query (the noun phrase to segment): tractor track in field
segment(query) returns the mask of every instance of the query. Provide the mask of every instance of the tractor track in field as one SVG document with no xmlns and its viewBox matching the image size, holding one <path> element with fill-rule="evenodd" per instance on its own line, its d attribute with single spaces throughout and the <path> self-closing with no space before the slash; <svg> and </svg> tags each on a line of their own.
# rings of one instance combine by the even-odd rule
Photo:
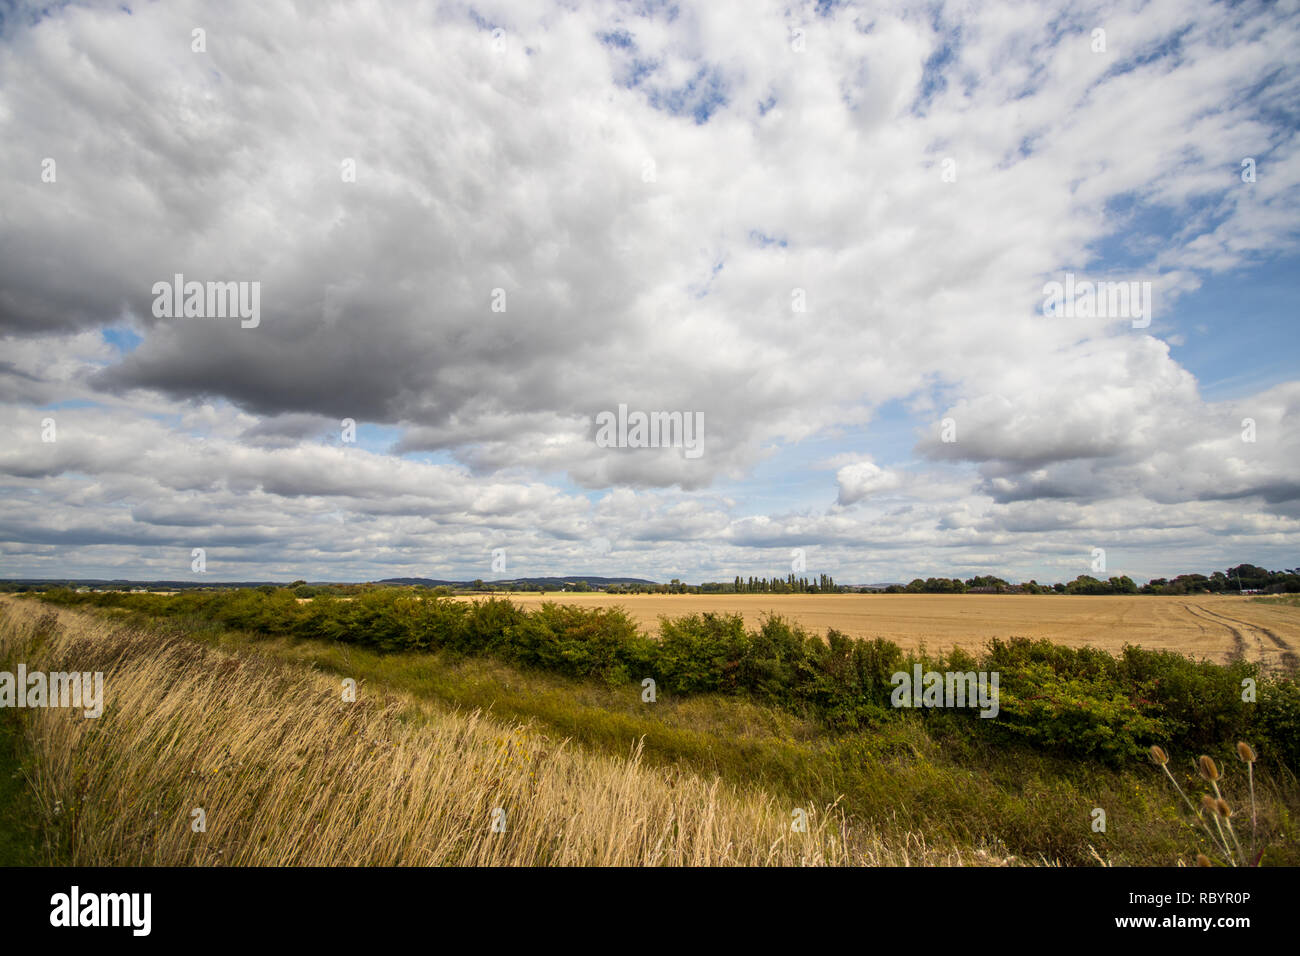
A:
<svg viewBox="0 0 1300 956">
<path fill-rule="evenodd" d="M 1287 641 L 1271 630 L 1261 625 L 1244 622 L 1224 615 L 1219 615 L 1230 621 L 1259 631 L 1265 635 L 1278 649 L 1284 665 L 1292 670 L 1300 669 L 1300 657 Z M 1208 612 L 1213 614 L 1218 612 Z"/>
<path fill-rule="evenodd" d="M 1197 606 L 1195 609 L 1209 616 L 1205 619 L 1214 621 L 1229 629 L 1233 633 L 1235 646 L 1234 653 L 1238 660 L 1243 655 L 1245 643 L 1244 633 L 1238 627 L 1263 634 L 1278 650 L 1283 666 L 1293 672 L 1300 668 L 1300 657 L 1285 640 L 1273 631 L 1260 625 L 1240 620 L 1206 608 Z M 1256 638 L 1262 648 L 1263 642 Z M 1189 610 L 1193 609 L 1192 605 L 1187 605 Z"/>
<path fill-rule="evenodd" d="M 1217 619 L 1209 614 L 1205 609 L 1185 602 L 1183 606 L 1192 616 L 1225 628 L 1232 634 L 1234 645 L 1228 656 L 1229 661 L 1234 662 L 1244 660 L 1247 644 L 1243 632 L 1225 621 Z"/>
</svg>

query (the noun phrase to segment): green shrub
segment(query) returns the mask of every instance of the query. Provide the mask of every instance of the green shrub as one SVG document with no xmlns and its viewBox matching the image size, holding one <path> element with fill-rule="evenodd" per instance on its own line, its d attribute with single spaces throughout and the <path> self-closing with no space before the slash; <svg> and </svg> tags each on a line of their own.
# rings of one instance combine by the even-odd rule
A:
<svg viewBox="0 0 1300 956">
<path fill-rule="evenodd" d="M 1256 728 L 1253 732 L 1261 758 L 1268 760 L 1276 759 L 1295 770 L 1300 768 L 1300 687 L 1294 679 L 1274 678 L 1261 681 L 1258 685 L 1258 699 L 1254 714 Z"/>
<path fill-rule="evenodd" d="M 1152 741 L 1164 735 L 1165 729 L 1160 720 L 1135 703 L 1111 683 L 1101 679 L 1058 675 L 1046 662 L 1040 661 L 1014 673 L 1009 681 L 1004 671 L 1000 688 L 1000 709 L 998 719 L 988 721 L 993 732 L 1019 738 L 1045 749 L 1058 750 L 1115 764 L 1143 753 Z"/>
<path fill-rule="evenodd" d="M 737 689 L 740 663 L 748 638 L 741 615 L 706 612 L 673 619 L 660 618 L 660 637 L 655 669 L 660 681 L 666 689 L 678 693 L 686 693 Z"/>
</svg>

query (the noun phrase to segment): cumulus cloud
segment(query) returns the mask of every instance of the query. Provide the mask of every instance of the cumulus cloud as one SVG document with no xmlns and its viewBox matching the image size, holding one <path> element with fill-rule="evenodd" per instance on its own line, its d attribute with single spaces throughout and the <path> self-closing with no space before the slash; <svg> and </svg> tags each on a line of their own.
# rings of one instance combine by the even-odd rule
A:
<svg viewBox="0 0 1300 956">
<path fill-rule="evenodd" d="M 850 505 L 870 496 L 894 490 L 901 486 L 902 478 L 897 472 L 881 468 L 868 460 L 842 467 L 838 470 L 836 478 L 839 490 L 837 502 L 841 505 Z"/>
</svg>

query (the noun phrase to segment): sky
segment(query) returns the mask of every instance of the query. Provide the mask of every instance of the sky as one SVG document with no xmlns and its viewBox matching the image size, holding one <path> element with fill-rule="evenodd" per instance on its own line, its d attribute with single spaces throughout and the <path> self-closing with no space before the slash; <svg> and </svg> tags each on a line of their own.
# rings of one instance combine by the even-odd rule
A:
<svg viewBox="0 0 1300 956">
<path fill-rule="evenodd" d="M 1300 275 L 1300 6 L 1293 3 L 840 3 L 416 2 L 0 3 L 0 577 L 352 581 L 404 576 L 460 579 L 589 574 L 703 581 L 799 573 L 853 584 L 993 573 L 1014 580 L 1207 572 L 1247 561 L 1275 569 L 1300 565 L 1300 347 L 1295 336 Z M 648 448 L 637 430 L 601 430 L 619 411 L 676 414 L 701 430 Z M 224 282 L 245 295 L 243 312 L 206 295 Z"/>
</svg>

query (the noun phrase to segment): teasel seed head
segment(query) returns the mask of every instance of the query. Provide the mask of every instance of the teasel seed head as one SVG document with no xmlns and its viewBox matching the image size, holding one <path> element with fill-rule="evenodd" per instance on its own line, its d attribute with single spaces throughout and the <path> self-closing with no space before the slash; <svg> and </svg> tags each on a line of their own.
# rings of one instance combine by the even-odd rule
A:
<svg viewBox="0 0 1300 956">
<path fill-rule="evenodd" d="M 1256 754 L 1250 745 L 1244 742 L 1238 742 L 1237 747 L 1237 752 L 1240 760 L 1244 762 L 1251 763 L 1256 761 Z"/>
<path fill-rule="evenodd" d="M 1230 806 L 1223 798 L 1218 798 L 1215 803 L 1218 814 L 1225 819 L 1231 817 L 1232 813 Z"/>
<path fill-rule="evenodd" d="M 1196 857 L 1196 864 L 1200 867 L 1209 867 L 1212 865 L 1210 859 L 1204 853 L 1198 853 Z"/>
<path fill-rule="evenodd" d="M 1150 746 L 1149 753 L 1154 762 L 1162 766 L 1168 763 L 1168 756 L 1162 748 L 1157 745 Z"/>
<path fill-rule="evenodd" d="M 1202 755 L 1199 759 L 1199 769 L 1202 776 L 1208 781 L 1214 782 L 1220 779 L 1220 774 L 1218 769 L 1212 758 L 1207 755 Z"/>
</svg>

